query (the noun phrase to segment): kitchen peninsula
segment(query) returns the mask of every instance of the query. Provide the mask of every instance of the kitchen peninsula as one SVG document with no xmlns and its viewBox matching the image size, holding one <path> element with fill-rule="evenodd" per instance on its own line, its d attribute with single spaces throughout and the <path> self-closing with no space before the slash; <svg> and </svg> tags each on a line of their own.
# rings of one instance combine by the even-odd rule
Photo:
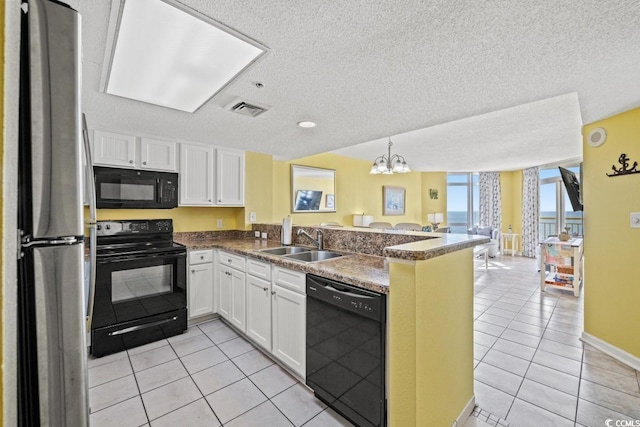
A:
<svg viewBox="0 0 640 427">
<path fill-rule="evenodd" d="M 319 262 L 299 262 L 266 253 L 261 250 L 281 246 L 278 239 L 254 239 L 254 231 L 266 232 L 269 237 L 279 236 L 279 225 L 265 224 L 253 224 L 253 231 L 232 231 L 188 233 L 175 233 L 174 240 L 184 244 L 191 250 L 218 249 L 267 262 L 289 269 L 309 273 L 377 292 L 387 294 L 387 346 L 388 368 L 387 373 L 388 425 L 452 425 L 456 420 L 460 426 L 474 407 L 473 376 L 473 246 L 489 242 L 487 237 L 467 235 L 411 232 L 399 234 L 359 228 L 294 227 L 294 237 L 296 228 L 322 229 L 326 248 L 337 251 L 343 251 L 349 255 Z M 298 235 L 292 244 L 307 245 Z"/>
</svg>

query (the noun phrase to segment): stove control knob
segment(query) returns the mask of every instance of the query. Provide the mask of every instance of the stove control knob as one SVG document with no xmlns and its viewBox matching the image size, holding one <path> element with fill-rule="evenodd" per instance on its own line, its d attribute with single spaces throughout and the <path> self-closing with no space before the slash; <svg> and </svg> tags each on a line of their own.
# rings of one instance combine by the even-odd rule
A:
<svg viewBox="0 0 640 427">
<path fill-rule="evenodd" d="M 96 227 L 96 228 L 99 232 L 102 228 L 102 227 L 99 223 Z"/>
<path fill-rule="evenodd" d="M 112 229 L 111 228 L 111 225 L 108 224 L 104 227 L 108 230 Z"/>
</svg>

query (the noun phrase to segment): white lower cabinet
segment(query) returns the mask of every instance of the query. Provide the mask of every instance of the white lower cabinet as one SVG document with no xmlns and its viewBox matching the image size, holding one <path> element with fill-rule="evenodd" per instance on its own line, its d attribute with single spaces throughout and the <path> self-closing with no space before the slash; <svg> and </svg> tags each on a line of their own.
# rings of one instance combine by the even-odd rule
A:
<svg viewBox="0 0 640 427">
<path fill-rule="evenodd" d="M 188 299 L 188 312 L 189 320 L 200 316 L 209 315 L 214 313 L 214 286 L 213 263 L 213 250 L 204 250 L 202 251 L 190 251 L 189 256 L 189 262 L 188 285 L 187 291 Z"/>
<path fill-rule="evenodd" d="M 247 336 L 266 350 L 271 351 L 272 339 L 272 335 L 271 318 L 272 314 L 271 299 L 271 282 L 247 274 Z"/>
<path fill-rule="evenodd" d="M 217 296 L 216 300 L 218 313 L 255 343 L 270 353 L 301 377 L 305 378 L 306 364 L 306 277 L 305 273 L 274 266 L 271 263 L 237 255 L 222 250 L 218 252 L 217 289 Z"/>
<path fill-rule="evenodd" d="M 273 295 L 272 300 L 272 353 L 280 360 L 304 378 L 306 369 L 306 295 L 286 289 L 273 283 L 272 288 Z"/>
<path fill-rule="evenodd" d="M 218 276 L 218 291 L 219 295 L 218 310 L 219 314 L 242 332 L 246 332 L 246 282 L 244 268 L 244 257 L 222 251 L 219 252 Z"/>
</svg>

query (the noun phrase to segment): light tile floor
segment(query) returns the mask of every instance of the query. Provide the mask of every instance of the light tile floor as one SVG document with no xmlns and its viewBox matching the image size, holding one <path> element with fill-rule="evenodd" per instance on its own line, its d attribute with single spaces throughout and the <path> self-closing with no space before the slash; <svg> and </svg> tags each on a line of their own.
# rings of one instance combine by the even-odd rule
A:
<svg viewBox="0 0 640 427">
<path fill-rule="evenodd" d="M 475 397 L 479 408 L 509 422 L 512 427 L 527 426 L 605 426 L 605 420 L 640 420 L 640 373 L 580 341 L 579 337 L 583 330 L 583 294 L 588 291 L 588 283 L 578 299 L 571 292 L 554 289 L 541 293 L 539 289 L 539 274 L 535 260 L 506 256 L 490 259 L 488 272 L 478 260 L 475 267 L 474 329 Z M 481 425 L 477 420 L 470 420 L 469 426 Z M 495 426 L 491 420 L 484 420 Z"/>
<path fill-rule="evenodd" d="M 313 396 L 312 392 L 221 321 L 213 320 L 190 328 L 184 334 L 127 351 L 99 358 L 89 358 L 89 378 L 90 422 L 92 427 L 109 426 L 127 427 L 150 426 L 303 426 L 309 427 L 332 426 L 351 426 L 348 422 Z"/>
<path fill-rule="evenodd" d="M 479 408 L 464 426 L 504 425 L 504 419 L 512 426 L 604 426 L 607 419 L 640 420 L 640 374 L 579 340 L 583 322 L 583 297 L 576 298 L 569 292 L 554 290 L 540 294 L 536 261 L 529 259 L 506 256 L 489 260 L 489 269 L 485 271 L 483 262 L 476 262 L 474 322 L 475 396 Z M 315 398 L 308 389 L 219 320 L 215 320 L 189 328 L 185 334 L 120 353 L 89 361 L 90 406 L 92 426 L 274 426 L 338 426 L 350 424 Z"/>
</svg>

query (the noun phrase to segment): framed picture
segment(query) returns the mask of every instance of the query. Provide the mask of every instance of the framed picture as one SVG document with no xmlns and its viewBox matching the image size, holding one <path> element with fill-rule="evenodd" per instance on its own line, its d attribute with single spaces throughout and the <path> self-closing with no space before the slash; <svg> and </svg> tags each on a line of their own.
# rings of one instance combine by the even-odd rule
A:
<svg viewBox="0 0 640 427">
<path fill-rule="evenodd" d="M 405 215 L 405 188 L 401 187 L 383 186 L 383 216 L 400 215 Z"/>
<path fill-rule="evenodd" d="M 325 202 L 327 210 L 328 209 L 334 209 L 335 207 L 335 198 L 334 200 L 335 195 L 333 194 L 327 194 L 326 197 L 326 202 Z"/>
</svg>

